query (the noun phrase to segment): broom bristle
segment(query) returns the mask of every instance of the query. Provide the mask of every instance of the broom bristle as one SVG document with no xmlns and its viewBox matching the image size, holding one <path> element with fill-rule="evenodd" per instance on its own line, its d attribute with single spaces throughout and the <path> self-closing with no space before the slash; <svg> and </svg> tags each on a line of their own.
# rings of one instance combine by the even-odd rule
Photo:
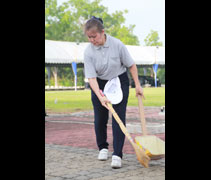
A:
<svg viewBox="0 0 211 180">
<path fill-rule="evenodd" d="M 141 150 L 139 146 L 136 144 L 134 144 L 134 147 L 138 161 L 145 167 L 148 168 L 149 167 L 148 164 L 150 160 L 150 158 L 145 154 L 143 150 Z"/>
</svg>

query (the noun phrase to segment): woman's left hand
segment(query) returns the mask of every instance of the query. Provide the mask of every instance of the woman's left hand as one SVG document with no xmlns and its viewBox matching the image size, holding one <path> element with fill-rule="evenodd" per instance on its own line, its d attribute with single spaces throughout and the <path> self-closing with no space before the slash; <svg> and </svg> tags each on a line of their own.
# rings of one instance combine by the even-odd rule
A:
<svg viewBox="0 0 211 180">
<path fill-rule="evenodd" d="M 136 86 L 135 91 L 136 89 L 136 98 L 139 94 L 140 95 L 145 99 L 143 90 L 141 86 Z"/>
</svg>

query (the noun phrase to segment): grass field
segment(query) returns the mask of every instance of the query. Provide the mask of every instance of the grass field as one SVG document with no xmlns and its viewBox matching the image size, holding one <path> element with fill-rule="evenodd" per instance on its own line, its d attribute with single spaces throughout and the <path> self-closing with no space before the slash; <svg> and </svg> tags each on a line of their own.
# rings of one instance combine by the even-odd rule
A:
<svg viewBox="0 0 211 180">
<path fill-rule="evenodd" d="M 92 109 L 91 94 L 90 90 L 80 90 L 76 91 L 45 91 L 45 106 L 47 113 L 70 113 L 79 111 L 90 110 Z M 145 107 L 146 106 L 157 106 L 157 107 L 166 105 L 165 104 L 165 87 L 160 87 L 156 88 L 144 88 L 144 94 L 146 99 L 143 102 Z M 138 106 L 138 100 L 136 96 L 135 95 L 135 90 L 134 88 L 130 88 L 130 90 L 128 102 L 128 106 Z"/>
</svg>

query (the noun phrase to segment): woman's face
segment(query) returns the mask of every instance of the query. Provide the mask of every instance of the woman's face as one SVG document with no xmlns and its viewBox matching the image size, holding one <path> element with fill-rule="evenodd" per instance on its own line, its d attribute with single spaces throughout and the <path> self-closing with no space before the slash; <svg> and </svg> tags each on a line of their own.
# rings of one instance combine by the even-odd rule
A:
<svg viewBox="0 0 211 180">
<path fill-rule="evenodd" d="M 88 38 L 89 42 L 96 46 L 99 46 L 104 44 L 105 40 L 104 37 L 105 39 L 104 35 L 104 31 L 103 29 L 101 33 L 100 33 L 94 29 L 90 29 L 90 30 L 86 32 L 86 34 Z"/>
</svg>

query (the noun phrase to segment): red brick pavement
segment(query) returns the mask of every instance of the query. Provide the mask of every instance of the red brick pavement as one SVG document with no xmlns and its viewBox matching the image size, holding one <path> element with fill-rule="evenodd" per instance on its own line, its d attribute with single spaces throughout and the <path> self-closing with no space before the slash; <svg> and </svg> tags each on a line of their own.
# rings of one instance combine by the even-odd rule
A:
<svg viewBox="0 0 211 180">
<path fill-rule="evenodd" d="M 45 124 L 45 143 L 48 144 L 52 144 L 63 145 L 67 146 L 80 147 L 92 149 L 97 149 L 95 134 L 94 130 L 93 117 L 93 112 L 88 112 L 90 113 L 86 113 L 86 115 L 82 113 L 77 116 L 51 116 L 46 117 L 47 122 Z M 162 116 L 158 116 L 159 111 L 160 112 L 158 108 L 153 110 L 153 108 L 150 109 L 150 108 L 145 111 L 146 115 L 145 114 L 146 118 L 152 117 L 156 119 L 163 119 L 166 118 Z M 109 146 L 109 150 L 112 152 L 113 151 L 112 138 L 112 126 L 108 125 L 107 133 Z M 134 154 L 134 151 L 131 145 L 127 139 L 125 139 L 125 144 L 123 149 L 123 153 Z M 131 117 L 136 116 L 134 117 L 139 118 L 137 114 L 137 109 L 131 108 L 129 106 L 127 113 L 127 117 Z M 161 134 L 154 134 L 158 137 L 164 140 L 165 140 L 165 134 L 163 133 Z M 131 132 L 131 136 L 134 138 L 141 135 L 142 134 L 132 134 Z M 137 118 L 136 121 L 140 121 Z M 109 119 L 109 125 L 111 122 Z M 130 118 L 127 119 L 130 120 Z"/>
</svg>

